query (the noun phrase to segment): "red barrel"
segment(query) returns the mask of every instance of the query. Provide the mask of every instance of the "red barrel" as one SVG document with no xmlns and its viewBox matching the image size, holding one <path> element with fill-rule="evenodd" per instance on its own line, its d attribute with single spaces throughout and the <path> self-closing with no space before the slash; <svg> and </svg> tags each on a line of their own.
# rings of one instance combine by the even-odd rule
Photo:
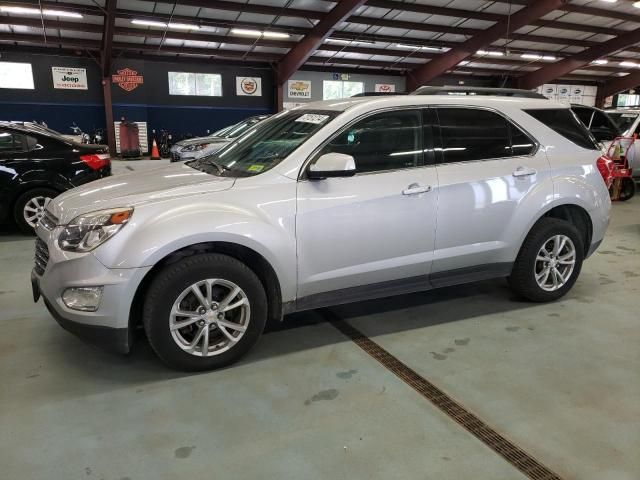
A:
<svg viewBox="0 0 640 480">
<path fill-rule="evenodd" d="M 130 151 L 129 144 L 129 138 L 127 124 L 123 118 L 120 123 L 119 128 L 120 154 L 124 157 L 126 152 Z"/>
</svg>

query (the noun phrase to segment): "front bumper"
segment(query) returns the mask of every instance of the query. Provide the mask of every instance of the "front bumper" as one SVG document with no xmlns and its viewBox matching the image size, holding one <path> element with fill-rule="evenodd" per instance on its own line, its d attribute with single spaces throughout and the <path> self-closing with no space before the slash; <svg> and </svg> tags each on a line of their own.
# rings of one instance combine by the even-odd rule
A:
<svg viewBox="0 0 640 480">
<path fill-rule="evenodd" d="M 50 232 L 39 225 L 36 231 L 39 238 L 47 245 L 49 257 L 44 271 L 39 275 L 35 268 L 32 272 L 32 286 L 35 300 L 41 295 L 48 310 L 62 327 L 90 342 L 120 353 L 127 353 L 130 348 L 130 314 L 134 296 L 142 280 L 151 267 L 123 269 L 108 269 L 91 253 L 78 254 L 63 251 L 58 248 L 56 241 L 59 227 Z M 67 287 L 104 286 L 99 308 L 94 312 L 88 312 L 69 309 L 62 300 L 62 294 Z"/>
</svg>

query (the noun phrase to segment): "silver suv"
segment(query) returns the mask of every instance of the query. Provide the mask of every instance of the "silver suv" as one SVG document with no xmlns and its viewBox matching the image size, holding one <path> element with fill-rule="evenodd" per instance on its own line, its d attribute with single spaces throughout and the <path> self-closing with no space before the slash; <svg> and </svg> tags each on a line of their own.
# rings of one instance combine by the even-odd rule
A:
<svg viewBox="0 0 640 480">
<path fill-rule="evenodd" d="M 189 370 L 211 369 L 233 363 L 255 344 L 267 323 L 291 312 L 504 276 L 515 291 L 531 301 L 552 301 L 564 295 L 576 281 L 583 262 L 600 244 L 608 224 L 610 204 L 608 191 L 596 167 L 597 143 L 568 107 L 545 99 L 435 96 L 392 96 L 312 103 L 303 108 L 282 112 L 259 124 L 210 157 L 146 172 L 112 177 L 67 192 L 53 200 L 37 229 L 36 262 L 32 275 L 34 298 L 42 296 L 49 311 L 65 329 L 124 353 L 130 350 L 132 331 L 141 323 L 156 354 L 171 367 Z"/>
</svg>

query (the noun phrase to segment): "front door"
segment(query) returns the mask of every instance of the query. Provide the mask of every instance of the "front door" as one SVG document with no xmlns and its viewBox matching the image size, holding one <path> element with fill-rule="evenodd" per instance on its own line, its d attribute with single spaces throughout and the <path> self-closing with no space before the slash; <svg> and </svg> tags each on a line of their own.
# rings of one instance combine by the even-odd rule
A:
<svg viewBox="0 0 640 480">
<path fill-rule="evenodd" d="M 426 283 L 432 260 L 435 235 L 435 221 L 437 201 L 437 178 L 431 155 L 424 153 L 422 111 L 418 109 L 402 109 L 373 114 L 346 127 L 330 140 L 315 156 L 335 152 L 354 156 L 357 175 L 350 177 L 299 181 L 297 194 L 298 298 L 329 292 L 327 304 L 341 300 L 330 297 L 353 287 L 372 285 L 371 292 L 388 284 L 390 289 L 399 288 L 406 282 Z M 424 137 L 432 135 L 429 124 Z"/>
</svg>

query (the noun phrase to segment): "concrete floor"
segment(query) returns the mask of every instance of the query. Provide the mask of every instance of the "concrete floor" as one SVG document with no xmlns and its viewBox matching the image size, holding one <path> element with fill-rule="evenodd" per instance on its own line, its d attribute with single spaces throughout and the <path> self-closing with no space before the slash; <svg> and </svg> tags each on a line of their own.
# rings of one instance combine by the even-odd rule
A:
<svg viewBox="0 0 640 480">
<path fill-rule="evenodd" d="M 29 287 L 33 240 L 9 230 L 0 234 L 0 466 L 0 478 L 137 480 L 173 478 L 306 479 L 348 478 L 509 480 L 525 477 L 390 373 L 314 312 L 288 317 L 282 327 L 271 330 L 239 365 L 220 371 L 189 376 L 165 369 L 142 339 L 129 357 L 114 356 L 92 348 L 61 329 L 50 317 L 41 303 L 33 304 Z M 338 307 L 332 310 L 445 391 L 566 480 L 637 480 L 640 476 L 640 336 L 638 309 L 640 297 L 640 196 L 627 203 L 614 205 L 611 227 L 602 248 L 585 265 L 578 283 L 566 298 L 553 304 L 535 305 L 514 300 L 502 280 Z M 162 162 L 114 162 L 114 172 L 143 169 Z"/>
</svg>

